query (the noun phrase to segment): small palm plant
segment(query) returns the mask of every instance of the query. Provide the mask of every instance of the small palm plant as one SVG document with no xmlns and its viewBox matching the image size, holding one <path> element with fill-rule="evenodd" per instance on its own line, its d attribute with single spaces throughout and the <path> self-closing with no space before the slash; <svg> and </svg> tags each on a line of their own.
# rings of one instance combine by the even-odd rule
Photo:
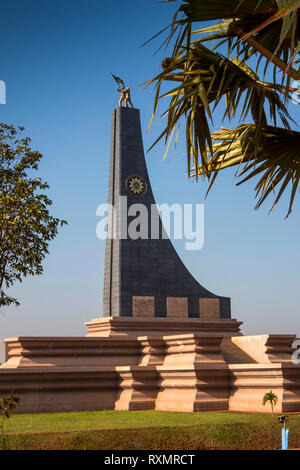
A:
<svg viewBox="0 0 300 470">
<path fill-rule="evenodd" d="M 275 407 L 278 400 L 278 397 L 270 390 L 269 392 L 264 395 L 262 404 L 263 404 L 265 407 L 266 403 L 270 402 L 270 404 L 272 412 L 272 416 L 273 416 L 273 412 L 274 408 Z"/>
<path fill-rule="evenodd" d="M 16 408 L 17 404 L 20 403 L 21 399 L 15 396 L 14 395 L 12 390 L 11 393 L 9 397 L 8 398 L 2 397 L 0 399 L 0 404 L 1 424 L 2 443 L 4 451 L 6 448 L 5 441 L 4 424 L 5 420 L 10 418 L 11 416 L 11 411 Z"/>
</svg>

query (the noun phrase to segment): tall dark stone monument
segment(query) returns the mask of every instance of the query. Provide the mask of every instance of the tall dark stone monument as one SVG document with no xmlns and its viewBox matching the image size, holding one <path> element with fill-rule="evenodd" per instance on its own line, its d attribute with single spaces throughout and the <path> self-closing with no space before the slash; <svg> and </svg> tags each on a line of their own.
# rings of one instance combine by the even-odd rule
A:
<svg viewBox="0 0 300 470">
<path fill-rule="evenodd" d="M 210 292 L 195 280 L 183 263 L 168 238 L 162 238 L 162 224 L 159 218 L 159 239 L 151 239 L 151 210 L 155 204 L 144 156 L 139 110 L 125 107 L 120 107 L 113 111 L 111 141 L 111 152 L 108 201 L 116 208 L 116 232 L 126 234 L 128 225 L 136 216 L 126 218 L 126 209 L 122 211 L 120 205 L 120 196 L 127 196 L 127 210 L 137 204 L 143 204 L 148 210 L 148 239 L 119 238 L 106 240 L 103 306 L 103 317 L 156 317 L 230 319 L 230 298 L 216 295 Z"/>
</svg>

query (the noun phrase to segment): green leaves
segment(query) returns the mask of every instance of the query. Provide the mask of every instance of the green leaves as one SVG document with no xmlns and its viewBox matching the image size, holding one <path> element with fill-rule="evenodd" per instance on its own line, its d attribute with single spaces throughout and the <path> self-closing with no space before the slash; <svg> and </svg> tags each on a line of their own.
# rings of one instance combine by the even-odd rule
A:
<svg viewBox="0 0 300 470">
<path fill-rule="evenodd" d="M 14 395 L 12 390 L 10 396 L 6 398 L 4 397 L 0 397 L 0 411 L 2 418 L 9 419 L 11 415 L 11 411 L 15 409 L 17 405 L 22 401 L 19 397 L 14 396 Z"/>
<path fill-rule="evenodd" d="M 4 397 L 0 397 L 0 404 L 1 424 L 1 428 L 2 442 L 4 451 L 6 447 L 5 444 L 4 422 L 4 420 L 11 418 L 11 413 L 21 401 L 21 399 L 13 394 L 13 391 L 11 391 L 10 396 L 6 398 Z"/>
<path fill-rule="evenodd" d="M 51 216 L 48 208 L 53 202 L 43 193 L 49 186 L 39 178 L 33 178 L 27 174 L 38 168 L 38 164 L 42 157 L 41 153 L 30 150 L 30 138 L 19 138 L 23 128 L 16 129 L 0 122 L 0 307 L 13 304 L 20 305 L 15 298 L 10 297 L 4 292 L 4 288 L 9 288 L 17 281 L 21 282 L 23 277 L 30 275 L 39 275 L 43 273 L 42 261 L 48 252 L 49 242 L 54 239 L 58 231 L 58 226 L 67 223 Z"/>
</svg>

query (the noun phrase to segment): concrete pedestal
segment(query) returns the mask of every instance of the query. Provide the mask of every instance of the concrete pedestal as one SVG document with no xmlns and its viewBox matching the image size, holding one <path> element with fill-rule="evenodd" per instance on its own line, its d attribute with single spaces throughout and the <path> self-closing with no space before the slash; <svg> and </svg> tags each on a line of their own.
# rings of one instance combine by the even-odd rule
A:
<svg viewBox="0 0 300 470">
<path fill-rule="evenodd" d="M 185 334 L 189 333 L 213 335 L 222 335 L 226 337 L 236 336 L 240 335 L 240 327 L 242 323 L 234 319 L 226 319 L 174 318 L 144 317 L 135 318 L 131 317 L 105 317 L 103 318 L 96 318 L 85 324 L 88 330 L 87 337 L 94 337 L 107 336 L 105 337 L 127 335 L 131 336 L 150 335 L 158 335 Z"/>
<path fill-rule="evenodd" d="M 131 336 L 124 334 L 114 334 L 109 337 L 28 337 L 6 339 L 6 363 L 0 367 L 0 396 L 6 396 L 12 391 L 23 400 L 16 410 L 17 413 L 56 411 L 97 410 L 111 409 L 120 410 L 140 410 L 153 409 L 167 411 L 213 411 L 222 410 L 270 412 L 270 408 L 262 406 L 262 397 L 271 390 L 279 397 L 275 412 L 300 412 L 300 367 L 291 362 L 292 346 L 295 336 L 289 335 L 268 335 L 224 337 L 224 333 L 206 332 L 194 334 Z"/>
</svg>

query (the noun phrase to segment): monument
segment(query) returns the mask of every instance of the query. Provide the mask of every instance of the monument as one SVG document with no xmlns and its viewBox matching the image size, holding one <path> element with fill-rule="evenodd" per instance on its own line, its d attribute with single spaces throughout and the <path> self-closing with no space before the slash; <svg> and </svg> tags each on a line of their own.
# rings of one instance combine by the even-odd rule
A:
<svg viewBox="0 0 300 470">
<path fill-rule="evenodd" d="M 199 284 L 184 265 L 167 237 L 163 236 L 162 223 L 158 217 L 159 237 L 132 238 L 124 236 L 107 239 L 104 275 L 103 316 L 87 323 L 88 332 L 86 337 L 19 337 L 6 339 L 6 362 L 0 368 L 0 396 L 7 396 L 11 391 L 22 400 L 17 409 L 18 413 L 82 410 L 140 410 L 183 411 L 187 412 L 224 410 L 265 412 L 269 410 L 262 405 L 263 395 L 271 390 L 278 396 L 275 412 L 300 412 L 300 366 L 292 362 L 293 345 L 296 335 L 265 335 L 243 336 L 240 331 L 240 322 L 231 318 L 230 299 L 210 292 Z M 128 220 L 124 221 L 122 203 L 124 196 L 129 210 L 139 200 L 148 211 L 155 204 L 144 156 L 139 111 L 133 108 L 129 89 L 119 77 L 115 77 L 121 94 L 119 108 L 113 111 L 109 187 L 109 201 L 116 210 L 116 216 L 110 222 L 121 236 L 128 227 Z M 149 218 L 148 224 L 149 236 L 153 227 Z"/>
<path fill-rule="evenodd" d="M 109 331 L 150 333 L 157 331 L 161 333 L 195 331 L 220 331 L 238 334 L 240 323 L 231 319 L 230 298 L 213 294 L 206 289 L 195 280 L 181 260 L 164 230 L 161 220 L 157 211 L 145 161 L 139 110 L 127 107 L 127 103 L 124 97 L 125 84 L 120 78 L 114 76 L 118 84 L 118 89 L 121 93 L 120 103 L 125 100 L 125 106 L 114 109 L 112 117 L 110 168 L 108 203 L 115 208 L 116 217 L 110 219 L 110 225 L 115 221 L 115 228 L 109 227 L 109 233 L 116 233 L 116 238 L 107 238 L 106 244 L 103 301 L 103 319 L 87 324 L 90 336 L 104 330 Z M 128 225 L 131 219 L 126 216 L 137 203 L 142 204 L 147 215 L 146 233 L 141 238 L 133 239 L 128 235 Z M 158 222 L 154 239 L 153 235 L 153 220 Z M 122 198 L 127 200 L 122 206 Z"/>
</svg>

